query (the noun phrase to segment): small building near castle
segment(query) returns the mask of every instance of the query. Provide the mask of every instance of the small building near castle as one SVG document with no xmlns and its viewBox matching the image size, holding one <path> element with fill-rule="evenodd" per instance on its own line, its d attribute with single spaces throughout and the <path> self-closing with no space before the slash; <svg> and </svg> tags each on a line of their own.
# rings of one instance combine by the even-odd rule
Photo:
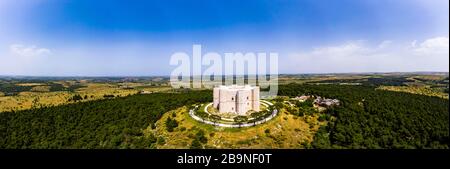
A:
<svg viewBox="0 0 450 169">
<path fill-rule="evenodd" d="M 247 115 L 246 113 L 251 110 L 256 111 L 260 111 L 260 103 L 259 99 L 260 95 L 260 88 L 256 86 L 253 87 L 249 85 L 242 86 L 234 85 L 229 86 L 218 86 L 213 89 L 213 104 L 214 108 L 218 109 L 220 113 L 235 113 L 239 115 Z"/>
</svg>

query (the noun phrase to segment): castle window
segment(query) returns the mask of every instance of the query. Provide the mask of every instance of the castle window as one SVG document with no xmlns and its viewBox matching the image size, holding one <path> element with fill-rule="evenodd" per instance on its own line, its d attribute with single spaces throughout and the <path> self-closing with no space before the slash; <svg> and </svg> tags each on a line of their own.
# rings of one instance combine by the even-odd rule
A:
<svg viewBox="0 0 450 169">
<path fill-rule="evenodd" d="M 247 95 L 247 100 L 249 100 L 249 97 Z"/>
<path fill-rule="evenodd" d="M 234 100 L 234 97 L 232 97 L 232 100 Z"/>
</svg>

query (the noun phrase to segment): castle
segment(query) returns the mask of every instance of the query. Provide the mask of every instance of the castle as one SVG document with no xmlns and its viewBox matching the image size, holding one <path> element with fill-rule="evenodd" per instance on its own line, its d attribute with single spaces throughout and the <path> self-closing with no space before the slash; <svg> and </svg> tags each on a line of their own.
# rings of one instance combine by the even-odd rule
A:
<svg viewBox="0 0 450 169">
<path fill-rule="evenodd" d="M 258 86 L 253 87 L 249 85 L 242 86 L 232 85 L 230 86 L 221 86 L 213 88 L 213 106 L 218 109 L 220 113 L 225 113 L 229 112 L 238 114 L 239 115 L 245 115 L 248 110 L 260 111 L 260 107 L 259 94 L 260 90 Z"/>
</svg>

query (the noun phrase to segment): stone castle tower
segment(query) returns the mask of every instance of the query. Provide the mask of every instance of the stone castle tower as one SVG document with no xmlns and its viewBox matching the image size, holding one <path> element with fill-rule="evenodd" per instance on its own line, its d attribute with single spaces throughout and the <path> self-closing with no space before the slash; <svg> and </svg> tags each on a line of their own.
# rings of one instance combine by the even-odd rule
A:
<svg viewBox="0 0 450 169">
<path fill-rule="evenodd" d="M 245 115 L 248 110 L 260 111 L 259 94 L 260 90 L 258 86 L 253 87 L 249 85 L 241 86 L 233 85 L 231 86 L 221 86 L 213 88 L 213 100 L 214 98 L 213 104 L 214 108 L 216 108 L 222 113 L 229 112 L 236 113 L 239 115 Z"/>
</svg>

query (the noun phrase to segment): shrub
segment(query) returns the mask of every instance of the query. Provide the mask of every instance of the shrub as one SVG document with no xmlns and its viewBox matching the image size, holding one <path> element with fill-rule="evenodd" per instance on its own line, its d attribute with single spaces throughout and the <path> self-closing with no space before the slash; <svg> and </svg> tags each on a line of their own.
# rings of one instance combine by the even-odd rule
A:
<svg viewBox="0 0 450 169">
<path fill-rule="evenodd" d="M 157 140 L 157 144 L 162 145 L 164 145 L 166 143 L 164 137 L 160 136 L 159 136 Z"/>
<path fill-rule="evenodd" d="M 200 140 L 194 139 L 191 144 L 190 149 L 201 149 L 202 147 L 201 143 L 198 141 Z"/>
<path fill-rule="evenodd" d="M 204 144 L 207 143 L 207 139 L 204 135 L 204 131 L 203 130 L 199 130 L 196 134 L 195 140 L 196 139 L 200 142 Z"/>
<path fill-rule="evenodd" d="M 168 117 L 165 122 L 165 126 L 166 126 L 168 132 L 173 132 L 174 130 L 174 128 L 178 127 L 178 122 L 176 120 L 169 117 Z"/>
</svg>

